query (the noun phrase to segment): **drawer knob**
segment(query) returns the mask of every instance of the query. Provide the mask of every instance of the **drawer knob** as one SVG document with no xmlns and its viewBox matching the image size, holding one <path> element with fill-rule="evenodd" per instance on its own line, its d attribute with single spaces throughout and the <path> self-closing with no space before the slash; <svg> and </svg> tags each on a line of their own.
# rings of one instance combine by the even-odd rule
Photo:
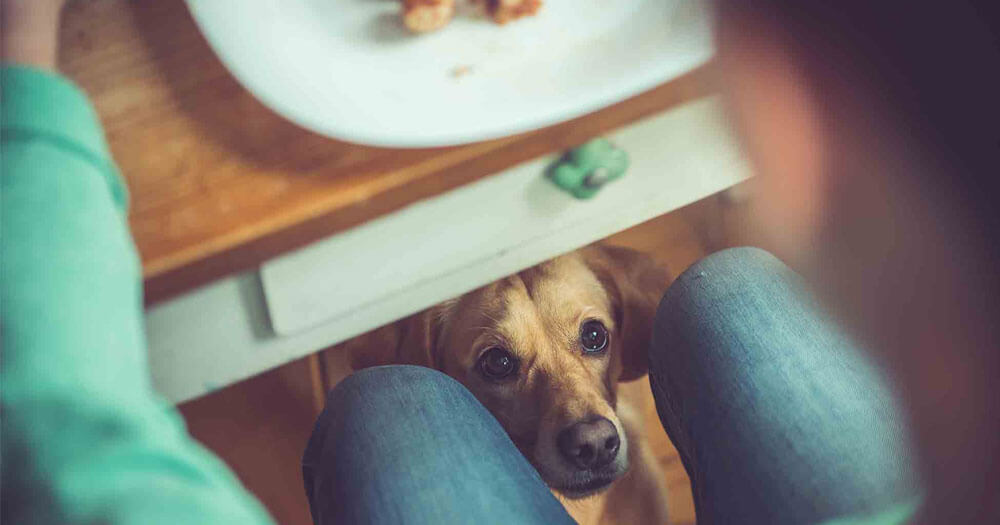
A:
<svg viewBox="0 0 1000 525">
<path fill-rule="evenodd" d="M 558 186 L 578 199 L 589 199 L 608 183 L 623 176 L 628 168 L 629 162 L 627 153 L 605 138 L 597 138 L 568 151 L 547 170 L 547 176 Z"/>
</svg>

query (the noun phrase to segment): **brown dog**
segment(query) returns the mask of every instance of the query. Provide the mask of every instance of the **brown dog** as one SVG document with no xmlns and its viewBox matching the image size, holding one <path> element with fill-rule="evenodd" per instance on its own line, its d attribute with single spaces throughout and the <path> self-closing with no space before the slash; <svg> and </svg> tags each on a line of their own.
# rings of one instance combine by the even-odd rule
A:
<svg viewBox="0 0 1000 525">
<path fill-rule="evenodd" d="M 642 254 L 628 249 L 603 245 L 593 245 L 533 267 L 346 343 L 339 350 L 350 352 L 353 369 L 386 364 L 417 364 L 441 370 L 466 386 L 498 420 L 517 446 L 580 523 L 666 523 L 666 503 L 662 476 L 642 437 L 641 418 L 627 403 L 631 386 L 619 390 L 619 382 L 641 379 L 647 372 L 646 351 L 658 302 L 669 281 L 667 271 Z"/>
</svg>

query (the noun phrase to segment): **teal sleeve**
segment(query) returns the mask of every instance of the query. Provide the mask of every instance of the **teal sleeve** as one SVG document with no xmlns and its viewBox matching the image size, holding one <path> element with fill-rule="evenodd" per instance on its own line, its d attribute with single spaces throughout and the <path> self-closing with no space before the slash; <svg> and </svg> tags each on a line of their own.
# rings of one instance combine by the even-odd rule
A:
<svg viewBox="0 0 1000 525">
<path fill-rule="evenodd" d="M 920 503 L 919 499 L 905 503 L 898 504 L 883 511 L 872 515 L 862 516 L 854 516 L 844 517 L 825 522 L 821 525 L 904 525 L 910 521 L 914 516 L 919 508 Z"/>
<path fill-rule="evenodd" d="M 23 67 L 5 66 L 0 72 L 0 300 L 2 443 L 2 523 L 112 523 L 117 524 L 270 523 L 270 517 L 221 461 L 190 439 L 176 410 L 155 396 L 150 384 L 143 330 L 140 265 L 126 222 L 127 193 L 113 163 L 95 113 L 80 90 L 60 76 Z"/>
</svg>

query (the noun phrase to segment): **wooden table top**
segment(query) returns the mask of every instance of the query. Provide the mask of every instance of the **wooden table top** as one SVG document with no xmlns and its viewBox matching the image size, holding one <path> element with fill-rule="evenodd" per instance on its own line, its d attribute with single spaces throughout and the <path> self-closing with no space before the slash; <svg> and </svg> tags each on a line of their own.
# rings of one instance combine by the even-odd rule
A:
<svg viewBox="0 0 1000 525">
<path fill-rule="evenodd" d="M 463 146 L 406 150 L 370 147 L 333 140 L 295 126 L 262 105 L 234 80 L 207 45 L 182 0 L 148 2 L 111 1 L 71 3 L 67 8 L 62 31 L 61 69 L 88 92 L 105 126 L 111 150 L 131 190 L 130 223 L 143 264 L 147 303 L 156 302 L 226 275 L 251 268 L 279 254 L 546 153 L 563 150 L 628 123 L 714 91 L 714 68 L 708 65 L 623 102 L 568 122 L 520 135 Z"/>
</svg>

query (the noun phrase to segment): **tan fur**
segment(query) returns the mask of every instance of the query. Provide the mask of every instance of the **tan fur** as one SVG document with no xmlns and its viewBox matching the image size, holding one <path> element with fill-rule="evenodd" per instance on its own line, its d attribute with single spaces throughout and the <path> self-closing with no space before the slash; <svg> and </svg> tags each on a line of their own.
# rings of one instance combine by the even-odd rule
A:
<svg viewBox="0 0 1000 525">
<path fill-rule="evenodd" d="M 666 270 L 656 266 L 649 258 L 632 250 L 602 245 L 594 245 L 543 263 L 341 345 L 333 351 L 349 352 L 353 370 L 383 364 L 415 364 L 437 368 L 464 384 L 494 415 L 526 458 L 535 466 L 574 518 L 581 523 L 666 523 L 666 502 L 662 475 L 643 438 L 640 418 L 628 401 L 637 388 L 649 388 L 642 381 L 619 388 L 619 383 L 646 375 L 646 352 L 656 306 L 669 280 Z M 618 457 L 622 463 L 618 479 L 597 495 L 570 500 L 559 492 L 559 484 L 573 475 L 557 449 L 555 435 L 573 422 L 596 415 L 606 417 L 614 424 L 623 442 Z M 522 363 L 516 380 L 499 384 L 483 380 L 476 364 L 483 349 L 499 345 L 508 348 Z M 611 334 L 609 350 L 601 356 L 585 355 L 579 348 L 580 324 L 589 319 L 601 320 Z"/>
</svg>

